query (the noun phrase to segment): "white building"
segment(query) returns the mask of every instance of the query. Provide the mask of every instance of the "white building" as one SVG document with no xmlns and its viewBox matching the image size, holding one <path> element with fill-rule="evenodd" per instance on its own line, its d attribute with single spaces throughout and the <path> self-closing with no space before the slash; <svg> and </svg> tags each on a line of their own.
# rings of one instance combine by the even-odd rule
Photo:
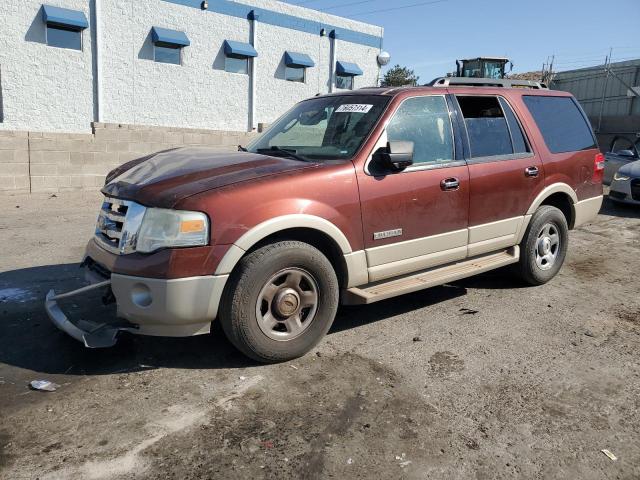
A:
<svg viewBox="0 0 640 480">
<path fill-rule="evenodd" d="M 382 46 L 382 28 L 271 0 L 207 0 L 0 0 L 0 17 L 4 20 L 0 33 L 0 130 L 79 133 L 92 132 L 92 122 L 233 131 L 252 131 L 261 123 L 270 123 L 296 102 L 308 97 L 342 88 L 356 88 L 375 85 L 379 75 L 377 58 Z"/>
</svg>

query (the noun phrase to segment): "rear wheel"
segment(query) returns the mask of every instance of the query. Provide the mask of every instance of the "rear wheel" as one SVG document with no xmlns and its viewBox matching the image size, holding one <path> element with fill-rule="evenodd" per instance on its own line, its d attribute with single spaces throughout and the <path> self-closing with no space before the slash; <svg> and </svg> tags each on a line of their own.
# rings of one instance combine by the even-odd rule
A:
<svg viewBox="0 0 640 480">
<path fill-rule="evenodd" d="M 565 260 L 568 243 L 568 226 L 564 214 L 556 207 L 544 205 L 539 208 L 532 217 L 520 247 L 520 258 L 517 270 L 521 278 L 530 285 L 542 285 L 551 280 L 559 271 Z"/>
<path fill-rule="evenodd" d="M 222 301 L 219 318 L 224 332 L 234 346 L 251 358 L 263 362 L 278 362 L 300 357 L 313 348 L 327 332 L 334 320 L 338 305 L 339 289 L 336 275 L 330 262 L 319 250 L 305 243 L 294 241 L 282 241 L 262 247 L 243 258 L 231 276 Z"/>
</svg>

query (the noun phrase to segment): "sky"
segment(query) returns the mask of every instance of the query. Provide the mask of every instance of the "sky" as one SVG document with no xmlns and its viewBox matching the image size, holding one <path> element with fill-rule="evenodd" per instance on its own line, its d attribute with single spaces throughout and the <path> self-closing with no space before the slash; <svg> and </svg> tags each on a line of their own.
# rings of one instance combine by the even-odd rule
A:
<svg viewBox="0 0 640 480">
<path fill-rule="evenodd" d="M 286 2 L 385 27 L 384 49 L 391 54 L 391 66 L 398 64 L 411 68 L 419 75 L 421 84 L 455 70 L 455 60 L 483 56 L 502 56 L 510 58 L 514 64 L 513 73 L 538 70 L 555 54 L 554 70 L 560 71 L 603 63 L 611 47 L 613 61 L 640 58 L 640 0 L 539 0 L 532 2 L 517 0 L 433 0 L 428 4 L 423 0 L 286 0 Z M 418 5 L 410 8 L 399 7 Z"/>
</svg>

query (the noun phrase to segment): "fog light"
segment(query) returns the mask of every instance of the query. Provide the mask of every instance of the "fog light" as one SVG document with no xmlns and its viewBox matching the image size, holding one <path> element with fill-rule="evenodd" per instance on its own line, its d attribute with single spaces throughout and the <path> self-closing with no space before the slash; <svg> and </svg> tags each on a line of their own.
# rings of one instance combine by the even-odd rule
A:
<svg viewBox="0 0 640 480">
<path fill-rule="evenodd" d="M 136 283 L 133 287 L 131 291 L 131 299 L 134 304 L 139 307 L 144 308 L 149 307 L 152 303 L 152 296 L 150 290 L 146 285 L 140 283 Z"/>
</svg>

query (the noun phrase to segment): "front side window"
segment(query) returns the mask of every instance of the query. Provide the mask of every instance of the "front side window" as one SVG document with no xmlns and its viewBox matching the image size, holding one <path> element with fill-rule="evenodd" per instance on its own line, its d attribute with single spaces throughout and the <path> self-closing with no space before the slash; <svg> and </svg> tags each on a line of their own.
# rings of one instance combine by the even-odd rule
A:
<svg viewBox="0 0 640 480">
<path fill-rule="evenodd" d="M 522 99 L 531 113 L 541 133 L 550 152 L 557 153 L 571 152 L 596 148 L 596 142 L 590 126 L 575 101 L 570 97 L 540 96 L 525 95 Z"/>
<path fill-rule="evenodd" d="M 180 65 L 181 63 L 181 46 L 170 44 L 165 44 L 161 42 L 154 44 L 154 59 L 156 62 L 173 64 Z"/>
<path fill-rule="evenodd" d="M 427 96 L 421 97 L 409 98 L 402 103 L 387 127 L 388 141 L 409 141 L 414 143 L 414 164 L 427 165 L 441 164 L 451 162 L 454 156 L 452 128 L 446 101 L 443 96 Z"/>
<path fill-rule="evenodd" d="M 352 76 L 347 76 L 337 75 L 336 78 L 336 88 L 346 90 L 353 90 L 354 82 L 354 77 Z"/>
<path fill-rule="evenodd" d="M 339 160 L 353 157 L 370 133 L 388 104 L 389 98 L 381 96 L 364 96 L 336 96 L 316 98 L 301 102 L 278 120 L 260 137 L 247 147 L 250 152 L 294 157 L 310 160 Z"/>
<path fill-rule="evenodd" d="M 61 26 L 47 25 L 46 30 L 46 35 L 47 45 L 55 47 L 78 50 L 82 50 L 82 30 L 67 28 Z"/>
<path fill-rule="evenodd" d="M 287 66 L 285 69 L 285 79 L 288 81 L 303 83 L 305 82 L 305 73 L 306 69 L 301 67 L 291 67 Z"/>
<path fill-rule="evenodd" d="M 228 73 L 248 74 L 248 58 L 244 57 L 240 58 L 227 56 L 225 59 L 225 71 L 230 72 Z"/>
</svg>

